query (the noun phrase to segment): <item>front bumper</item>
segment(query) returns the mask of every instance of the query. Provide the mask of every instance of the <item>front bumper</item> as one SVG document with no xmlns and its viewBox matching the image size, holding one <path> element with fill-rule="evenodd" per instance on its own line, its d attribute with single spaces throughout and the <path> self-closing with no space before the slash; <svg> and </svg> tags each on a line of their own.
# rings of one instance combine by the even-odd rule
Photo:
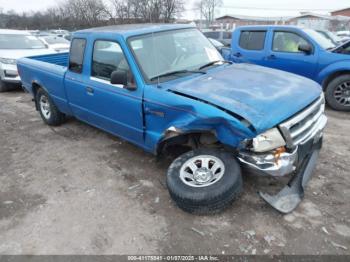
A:
<svg viewBox="0 0 350 262">
<path fill-rule="evenodd" d="M 291 173 L 298 169 L 298 159 L 302 159 L 299 148 L 310 142 L 315 143 L 321 139 L 323 135 L 323 131 L 327 123 L 327 118 L 323 115 L 319 124 L 307 141 L 300 144 L 293 149 L 289 152 L 285 152 L 278 154 L 272 151 L 265 153 L 256 153 L 249 151 L 243 151 L 239 152 L 238 158 L 244 168 L 249 169 L 251 172 L 256 173 L 263 175 L 267 175 L 280 177 Z"/>
<path fill-rule="evenodd" d="M 279 192 L 275 195 L 270 195 L 259 191 L 259 195 L 269 204 L 277 210 L 282 213 L 286 214 L 292 212 L 299 204 L 302 200 L 304 193 L 305 188 L 312 175 L 314 169 L 317 163 L 318 158 L 320 150 L 322 146 L 322 137 L 316 142 L 311 140 L 299 147 L 298 152 L 299 156 L 298 167 L 294 175 L 285 187 Z"/>
<path fill-rule="evenodd" d="M 260 196 L 268 203 L 277 210 L 283 213 L 288 213 L 293 211 L 301 201 L 304 195 L 304 190 L 312 174 L 317 162 L 320 150 L 322 146 L 323 132 L 327 122 L 327 118 L 323 115 L 322 115 L 318 124 L 311 134 L 307 141 L 304 141 L 296 146 L 293 150 L 279 154 L 272 152 L 264 154 L 258 154 L 246 151 L 239 152 L 238 158 L 242 165 L 244 167 L 255 173 L 274 176 L 283 176 L 288 174 L 295 173 L 289 182 L 280 192 L 273 196 L 265 193 L 259 192 Z"/>
<path fill-rule="evenodd" d="M 1 67 L 0 75 L 1 79 L 3 82 L 12 83 L 16 84 L 21 82 L 21 80 L 17 70 L 17 66 L 16 65 L 8 64 L 2 64 Z"/>
<path fill-rule="evenodd" d="M 266 154 L 257 154 L 245 151 L 241 152 L 240 153 L 238 158 L 245 169 L 249 169 L 250 172 L 257 173 L 263 175 L 277 176 L 278 177 L 286 175 L 292 173 L 296 168 L 295 164 L 297 160 L 298 154 L 298 148 L 296 148 L 291 152 L 286 152 L 282 153 L 277 156 L 274 152 L 270 152 Z"/>
</svg>

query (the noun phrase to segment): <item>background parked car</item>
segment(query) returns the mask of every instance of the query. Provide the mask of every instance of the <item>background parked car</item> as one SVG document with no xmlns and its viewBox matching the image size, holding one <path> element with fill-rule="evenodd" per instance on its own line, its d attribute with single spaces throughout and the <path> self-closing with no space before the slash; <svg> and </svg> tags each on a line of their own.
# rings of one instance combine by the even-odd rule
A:
<svg viewBox="0 0 350 262">
<path fill-rule="evenodd" d="M 17 71 L 16 61 L 18 58 L 32 56 L 37 55 L 55 53 L 46 47 L 44 43 L 37 38 L 26 31 L 12 30 L 0 29 L 0 92 L 6 91 L 12 87 L 8 84 L 16 84 L 20 83 L 20 78 Z"/>
<path fill-rule="evenodd" d="M 208 39 L 221 54 L 221 49 L 225 47 L 225 45 L 218 41 L 214 39 L 210 38 L 208 38 Z"/>
<path fill-rule="evenodd" d="M 318 34 L 319 33 L 331 41 L 336 45 L 339 45 L 347 41 L 347 40 L 338 36 L 332 32 L 325 30 L 317 30 Z"/>
<path fill-rule="evenodd" d="M 69 51 L 70 46 L 70 42 L 64 38 L 59 36 L 54 35 L 51 35 L 47 36 L 43 36 L 39 37 L 40 40 L 51 49 L 56 51 L 57 52 L 65 52 Z"/>
<path fill-rule="evenodd" d="M 232 32 L 224 31 L 207 31 L 202 33 L 209 38 L 216 40 L 220 42 L 226 46 L 230 46 L 231 44 Z"/>
<path fill-rule="evenodd" d="M 333 42 L 326 38 L 316 31 L 311 29 L 306 29 L 293 26 L 244 26 L 236 29 L 233 34 L 231 50 L 228 48 L 222 49 L 222 53 L 226 60 L 230 60 L 234 62 L 248 62 L 297 74 L 311 79 L 322 85 L 325 93 L 327 102 L 329 106 L 336 110 L 350 111 L 350 57 L 346 50 L 341 51 Z"/>
<path fill-rule="evenodd" d="M 350 31 L 338 31 L 337 33 L 336 31 L 336 35 L 342 39 L 342 41 L 349 41 L 350 39 Z"/>
<path fill-rule="evenodd" d="M 50 30 L 49 32 L 52 34 L 61 35 L 65 35 L 69 34 L 69 31 L 67 30 L 57 29 L 59 30 Z"/>
</svg>

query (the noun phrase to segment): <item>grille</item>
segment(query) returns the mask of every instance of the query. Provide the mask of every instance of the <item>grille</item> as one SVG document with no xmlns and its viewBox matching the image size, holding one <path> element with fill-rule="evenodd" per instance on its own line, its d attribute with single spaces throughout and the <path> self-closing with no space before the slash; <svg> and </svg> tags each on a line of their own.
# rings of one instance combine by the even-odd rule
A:
<svg viewBox="0 0 350 262">
<path fill-rule="evenodd" d="M 321 130 L 325 127 L 327 120 L 326 116 L 324 114 L 325 108 L 325 104 L 324 95 L 322 94 L 319 98 L 307 107 L 302 111 L 286 121 L 279 125 L 279 127 L 286 140 L 287 146 L 290 147 L 294 147 L 300 144 L 304 143 L 313 137 Z"/>
</svg>

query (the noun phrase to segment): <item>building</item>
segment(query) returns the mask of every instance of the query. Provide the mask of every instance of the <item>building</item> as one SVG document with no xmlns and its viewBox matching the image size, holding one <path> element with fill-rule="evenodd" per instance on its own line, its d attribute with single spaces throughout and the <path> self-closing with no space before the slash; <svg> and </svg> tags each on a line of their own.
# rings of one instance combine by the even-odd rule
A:
<svg viewBox="0 0 350 262">
<path fill-rule="evenodd" d="M 247 25 L 292 25 L 314 29 L 335 31 L 340 30 L 346 30 L 350 25 L 350 16 L 338 15 L 325 15 L 306 12 L 298 16 L 292 17 L 259 17 L 236 15 L 225 15 L 220 17 L 216 19 L 216 23 L 210 26 L 213 28 L 222 28 L 227 30 L 231 30 L 237 27 Z"/>
<path fill-rule="evenodd" d="M 350 6 L 349 8 L 339 9 L 341 10 L 336 10 L 332 12 L 331 13 L 332 16 L 345 16 L 350 17 Z"/>
<path fill-rule="evenodd" d="M 302 13 L 301 15 L 291 18 L 289 21 L 290 24 L 302 27 L 317 29 L 327 30 L 331 28 L 332 19 L 334 19 L 334 17 L 327 15 L 323 15 L 311 13 Z"/>
<path fill-rule="evenodd" d="M 278 24 L 282 25 L 286 23 L 289 18 L 285 17 L 257 17 L 253 16 L 233 15 L 225 15 L 216 19 L 216 27 L 218 23 L 222 28 L 227 29 L 233 29 L 240 26 L 247 25 L 271 25 Z"/>
</svg>

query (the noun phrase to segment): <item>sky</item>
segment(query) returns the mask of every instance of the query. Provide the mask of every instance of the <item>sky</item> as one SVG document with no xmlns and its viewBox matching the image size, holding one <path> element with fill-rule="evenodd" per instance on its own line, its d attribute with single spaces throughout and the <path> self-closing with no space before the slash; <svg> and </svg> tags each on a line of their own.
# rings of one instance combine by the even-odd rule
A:
<svg viewBox="0 0 350 262">
<path fill-rule="evenodd" d="M 302 11 L 309 11 L 324 14 L 330 11 L 347 7 L 350 7 L 350 0 L 325 0 L 319 1 L 293 0 L 246 0 L 242 1 L 234 0 L 223 0 L 223 6 L 219 8 L 216 15 L 219 16 L 227 14 L 245 15 L 254 16 L 289 16 L 298 15 Z M 0 0 L 0 6 L 5 12 L 12 9 L 18 12 L 24 12 L 45 10 L 48 7 L 57 5 L 60 0 Z M 199 18 L 199 12 L 195 8 L 195 2 L 199 0 L 187 0 L 185 7 L 187 11 L 183 13 L 182 18 L 192 19 Z"/>
</svg>

